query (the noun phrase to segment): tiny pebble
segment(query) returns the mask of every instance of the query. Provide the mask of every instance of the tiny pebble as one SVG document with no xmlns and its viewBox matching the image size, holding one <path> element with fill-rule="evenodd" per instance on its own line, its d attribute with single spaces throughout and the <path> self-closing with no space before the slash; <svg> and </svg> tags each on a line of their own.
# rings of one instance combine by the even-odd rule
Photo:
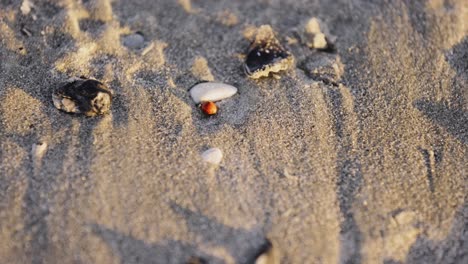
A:
<svg viewBox="0 0 468 264">
<path fill-rule="evenodd" d="M 319 33 L 319 34 L 314 35 L 313 40 L 313 47 L 317 49 L 326 49 L 328 47 L 328 43 L 327 42 L 326 37 L 323 33 Z"/>
<path fill-rule="evenodd" d="M 317 18 L 313 17 L 314 18 L 309 19 L 305 27 L 306 32 L 309 34 L 315 34 L 322 33 L 319 20 Z"/>
<path fill-rule="evenodd" d="M 55 107 L 60 110 L 70 113 L 81 113 L 87 116 L 92 116 L 101 115 L 109 112 L 112 99 L 112 91 L 105 85 L 99 81 L 88 79 L 80 79 L 67 83 L 66 85 L 62 86 L 53 93 L 52 98 Z"/>
<path fill-rule="evenodd" d="M 217 105 L 213 102 L 209 101 L 207 102 L 203 102 L 200 106 L 201 109 L 204 114 L 209 115 L 214 115 L 216 114 L 218 110 Z"/>
<path fill-rule="evenodd" d="M 20 12 L 21 11 L 23 15 L 27 15 L 31 12 L 31 8 L 33 7 L 32 3 L 28 0 L 23 0 L 22 4 L 20 8 Z"/>
<path fill-rule="evenodd" d="M 237 93 L 237 88 L 228 84 L 212 82 L 205 82 L 196 85 L 190 89 L 190 94 L 195 103 L 205 102 L 209 101 L 214 102 L 222 100 L 231 97 Z"/>
<path fill-rule="evenodd" d="M 222 151 L 218 148 L 212 148 L 207 150 L 201 154 L 202 158 L 204 161 L 212 164 L 217 165 L 222 161 L 223 155 Z"/>
<path fill-rule="evenodd" d="M 307 23 L 305 27 L 305 33 L 306 45 L 310 48 L 325 51 L 333 51 L 334 47 L 332 39 L 335 37 L 331 37 L 326 26 L 317 18 L 311 18 Z"/>
<path fill-rule="evenodd" d="M 140 33 L 136 33 L 134 34 L 128 35 L 123 38 L 123 44 L 127 47 L 133 49 L 139 49 L 143 47 L 144 45 L 144 40 L 145 42 L 143 35 Z"/>
</svg>

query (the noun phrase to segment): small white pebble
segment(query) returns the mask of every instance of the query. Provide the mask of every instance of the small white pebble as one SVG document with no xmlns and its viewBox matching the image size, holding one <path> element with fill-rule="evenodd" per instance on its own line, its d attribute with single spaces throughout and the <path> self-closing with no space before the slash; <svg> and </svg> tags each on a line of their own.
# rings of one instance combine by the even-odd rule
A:
<svg viewBox="0 0 468 264">
<path fill-rule="evenodd" d="M 202 158 L 204 161 L 212 164 L 217 165 L 222 161 L 223 155 L 222 151 L 218 148 L 212 148 L 207 150 L 201 154 Z"/>
<path fill-rule="evenodd" d="M 319 20 L 318 19 L 314 17 L 315 18 L 311 18 L 307 23 L 305 27 L 307 33 L 311 34 L 315 34 L 322 33 Z"/>
<path fill-rule="evenodd" d="M 323 22 L 316 18 L 312 18 L 305 24 L 306 41 L 306 45 L 313 49 L 321 49 L 323 50 L 332 47 L 337 37 L 332 36 L 329 31 L 327 26 Z"/>
<path fill-rule="evenodd" d="M 23 15 L 27 15 L 31 12 L 31 8 L 33 7 L 32 3 L 28 0 L 24 0 L 21 5 L 20 9 Z"/>
<path fill-rule="evenodd" d="M 237 88 L 228 84 L 212 82 L 201 83 L 196 85 L 190 89 L 190 94 L 195 103 L 210 101 L 214 102 L 222 100 L 231 97 L 237 93 Z"/>
<path fill-rule="evenodd" d="M 323 49 L 327 48 L 328 44 L 325 35 L 323 33 L 319 33 L 314 36 L 313 43 L 314 48 L 319 49 Z"/>
</svg>

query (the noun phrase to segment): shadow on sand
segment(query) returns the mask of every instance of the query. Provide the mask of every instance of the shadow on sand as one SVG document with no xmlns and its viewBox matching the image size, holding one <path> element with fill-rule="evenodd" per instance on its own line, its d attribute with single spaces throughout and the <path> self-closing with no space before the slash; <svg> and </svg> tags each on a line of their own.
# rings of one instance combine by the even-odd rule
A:
<svg viewBox="0 0 468 264">
<path fill-rule="evenodd" d="M 90 225 L 94 233 L 103 239 L 121 259 L 121 263 L 191 263 L 190 261 L 194 261 L 193 263 L 226 263 L 221 259 L 205 252 L 198 246 L 194 244 L 175 240 L 166 240 L 159 243 L 150 243 L 140 239 L 122 233 L 97 224 Z M 248 230 L 240 228 L 233 228 L 222 224 L 217 221 L 202 214 L 183 207 L 171 201 L 170 206 L 175 213 L 183 217 L 190 232 L 197 234 L 205 248 L 214 247 L 221 247 L 227 250 L 236 263 L 243 264 L 255 263 L 255 260 L 271 246 L 270 242 L 264 237 L 263 232 L 259 229 Z"/>
</svg>

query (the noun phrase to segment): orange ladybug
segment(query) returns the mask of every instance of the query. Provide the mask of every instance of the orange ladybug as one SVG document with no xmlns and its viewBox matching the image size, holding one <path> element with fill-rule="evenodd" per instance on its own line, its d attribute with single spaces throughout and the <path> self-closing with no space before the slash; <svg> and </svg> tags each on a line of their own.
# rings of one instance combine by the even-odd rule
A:
<svg viewBox="0 0 468 264">
<path fill-rule="evenodd" d="M 205 102 L 203 102 L 200 106 L 201 109 L 203 113 L 209 116 L 214 115 L 217 113 L 218 109 L 217 105 L 213 102 L 209 101 Z"/>
</svg>

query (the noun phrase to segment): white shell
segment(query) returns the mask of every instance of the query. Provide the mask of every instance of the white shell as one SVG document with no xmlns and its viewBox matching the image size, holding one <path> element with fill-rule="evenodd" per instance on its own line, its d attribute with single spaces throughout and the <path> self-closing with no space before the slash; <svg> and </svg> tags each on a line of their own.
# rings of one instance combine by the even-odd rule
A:
<svg viewBox="0 0 468 264">
<path fill-rule="evenodd" d="M 198 84 L 191 88 L 190 94 L 195 103 L 198 103 L 207 101 L 211 101 L 216 102 L 230 97 L 237 93 L 237 88 L 228 84 L 211 82 L 206 82 Z"/>
<path fill-rule="evenodd" d="M 223 155 L 222 151 L 218 148 L 212 148 L 207 150 L 201 154 L 202 158 L 204 161 L 212 164 L 217 165 L 222 161 Z"/>
</svg>

